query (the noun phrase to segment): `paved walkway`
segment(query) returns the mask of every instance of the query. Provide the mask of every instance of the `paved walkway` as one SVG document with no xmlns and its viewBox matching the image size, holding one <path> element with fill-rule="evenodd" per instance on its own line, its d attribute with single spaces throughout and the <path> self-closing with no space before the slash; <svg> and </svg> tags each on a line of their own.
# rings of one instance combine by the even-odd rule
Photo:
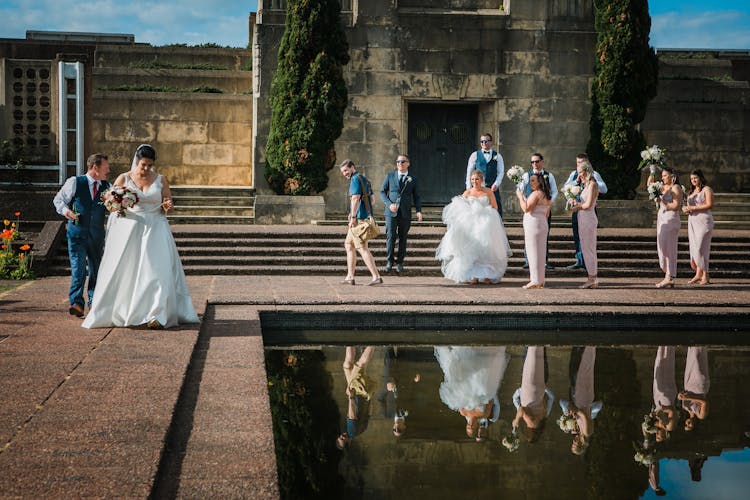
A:
<svg viewBox="0 0 750 500">
<path fill-rule="evenodd" d="M 395 312 L 398 318 L 451 317 L 472 313 L 516 315 L 520 312 L 554 318 L 577 312 L 647 319 L 656 314 L 716 321 L 747 331 L 750 308 L 750 279 L 721 279 L 706 287 L 687 287 L 683 278 L 675 289 L 654 290 L 652 280 L 604 280 L 599 290 L 577 290 L 580 279 L 551 277 L 543 290 L 522 290 L 523 279 L 509 279 L 498 285 L 455 285 L 440 278 L 384 276 L 385 284 L 373 287 L 340 285 L 338 277 L 190 276 L 188 280 L 194 303 L 204 323 L 161 331 L 122 328 L 85 330 L 77 319 L 67 314 L 67 276 L 41 279 L 0 294 L 0 471 L 0 498 L 148 497 L 277 499 L 276 468 L 264 368 L 260 318 L 262 312 L 318 314 L 329 312 Z M 467 331 L 461 337 L 470 342 L 476 332 Z M 383 331 L 382 342 L 393 341 Z"/>
</svg>

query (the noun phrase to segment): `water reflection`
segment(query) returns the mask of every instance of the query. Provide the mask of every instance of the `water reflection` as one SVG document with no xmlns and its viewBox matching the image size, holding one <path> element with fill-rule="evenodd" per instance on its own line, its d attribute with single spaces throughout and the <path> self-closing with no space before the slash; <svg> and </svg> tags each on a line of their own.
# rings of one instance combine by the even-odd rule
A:
<svg viewBox="0 0 750 500">
<path fill-rule="evenodd" d="M 284 498 L 494 498 L 541 497 L 630 498 L 665 494 L 674 497 L 710 495 L 730 498 L 750 488 L 750 456 L 748 430 L 750 419 L 750 391 L 744 381 L 750 371 L 750 349 L 669 346 L 649 347 L 440 346 L 434 347 L 351 346 L 277 350 L 267 350 L 267 360 L 280 481 Z"/>
</svg>

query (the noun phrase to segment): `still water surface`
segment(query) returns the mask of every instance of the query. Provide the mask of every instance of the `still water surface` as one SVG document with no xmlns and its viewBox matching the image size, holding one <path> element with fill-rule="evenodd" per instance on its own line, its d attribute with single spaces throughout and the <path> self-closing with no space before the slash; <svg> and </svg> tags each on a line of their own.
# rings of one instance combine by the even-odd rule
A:
<svg viewBox="0 0 750 500">
<path fill-rule="evenodd" d="M 622 346 L 614 347 L 472 346 L 398 347 L 362 345 L 267 349 L 266 358 L 280 486 L 284 498 L 408 499 L 541 498 L 652 498 L 663 493 L 672 498 L 748 498 L 750 477 L 750 349 L 745 347 L 707 346 Z"/>
</svg>

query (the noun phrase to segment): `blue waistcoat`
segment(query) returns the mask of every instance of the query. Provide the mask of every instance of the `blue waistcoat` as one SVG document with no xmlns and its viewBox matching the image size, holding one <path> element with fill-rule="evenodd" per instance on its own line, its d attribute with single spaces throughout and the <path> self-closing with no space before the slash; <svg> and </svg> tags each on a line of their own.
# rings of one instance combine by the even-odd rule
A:
<svg viewBox="0 0 750 500">
<path fill-rule="evenodd" d="M 483 151 L 480 148 L 477 152 L 476 161 L 476 168 L 484 174 L 484 183 L 486 188 L 492 186 L 496 179 L 498 173 L 497 168 L 498 164 L 497 159 L 497 153 L 493 151 L 489 162 L 486 161 Z"/>
<path fill-rule="evenodd" d="M 110 186 L 107 181 L 100 181 L 100 185 L 96 200 L 92 200 L 87 177 L 86 175 L 76 176 L 76 189 L 75 194 L 70 204 L 70 209 L 79 214 L 77 224 L 74 224 L 70 219 L 67 223 L 67 236 L 70 238 L 83 238 L 104 239 L 104 225 L 106 210 L 100 202 L 101 198 L 101 192 Z"/>
</svg>

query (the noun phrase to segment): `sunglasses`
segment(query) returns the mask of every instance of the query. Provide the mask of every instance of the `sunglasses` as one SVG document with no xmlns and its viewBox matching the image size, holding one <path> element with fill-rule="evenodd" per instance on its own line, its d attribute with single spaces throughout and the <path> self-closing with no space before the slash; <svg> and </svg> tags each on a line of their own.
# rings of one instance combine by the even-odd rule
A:
<svg viewBox="0 0 750 500">
<path fill-rule="evenodd" d="M 407 163 L 410 161 L 406 160 L 396 160 L 396 163 L 399 164 L 403 163 Z"/>
<path fill-rule="evenodd" d="M 541 163 L 544 160 L 531 160 L 531 164 Z"/>
<path fill-rule="evenodd" d="M 491 140 L 480 140 L 480 143 L 487 143 L 492 142 Z"/>
</svg>

